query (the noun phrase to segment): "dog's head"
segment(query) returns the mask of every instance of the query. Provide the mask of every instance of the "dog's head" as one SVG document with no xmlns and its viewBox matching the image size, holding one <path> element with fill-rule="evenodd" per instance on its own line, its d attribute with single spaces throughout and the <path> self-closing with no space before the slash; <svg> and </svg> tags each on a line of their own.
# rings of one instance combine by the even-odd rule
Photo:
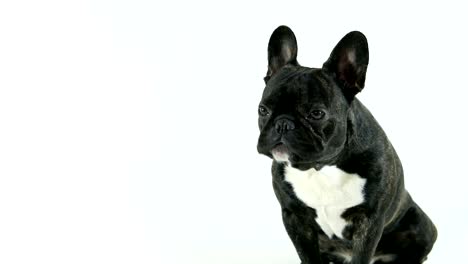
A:
<svg viewBox="0 0 468 264">
<path fill-rule="evenodd" d="M 288 162 L 294 167 L 304 170 L 330 162 L 341 153 L 347 140 L 348 121 L 348 111 L 356 94 L 362 90 L 364 86 L 368 61 L 368 51 L 367 40 L 363 34 L 355 31 L 349 33 L 338 43 L 321 69 L 311 68 L 300 66 L 297 60 L 297 45 L 294 33 L 287 26 L 280 26 L 273 32 L 268 45 L 268 70 L 265 79 L 266 86 L 258 109 L 260 134 L 257 147 L 258 152 L 273 158 L 278 162 Z"/>
</svg>

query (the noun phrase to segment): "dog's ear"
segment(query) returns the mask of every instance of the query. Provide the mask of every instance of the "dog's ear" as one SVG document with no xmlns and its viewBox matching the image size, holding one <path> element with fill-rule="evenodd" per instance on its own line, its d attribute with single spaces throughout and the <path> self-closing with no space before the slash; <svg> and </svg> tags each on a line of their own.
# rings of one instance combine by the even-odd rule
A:
<svg viewBox="0 0 468 264">
<path fill-rule="evenodd" d="M 293 32 L 289 27 L 285 26 L 280 26 L 276 29 L 275 29 L 270 38 L 268 46 L 268 69 L 265 79 L 264 77 L 265 83 L 280 69 L 284 66 L 288 64 L 297 65 L 297 43 L 296 38 Z"/>
<path fill-rule="evenodd" d="M 366 37 L 362 33 L 354 30 L 343 37 L 333 50 L 328 60 L 324 64 L 322 68 L 336 78 L 348 99 L 352 99 L 359 92 L 364 88 L 367 66 L 368 66 L 369 56 L 368 46 Z"/>
</svg>

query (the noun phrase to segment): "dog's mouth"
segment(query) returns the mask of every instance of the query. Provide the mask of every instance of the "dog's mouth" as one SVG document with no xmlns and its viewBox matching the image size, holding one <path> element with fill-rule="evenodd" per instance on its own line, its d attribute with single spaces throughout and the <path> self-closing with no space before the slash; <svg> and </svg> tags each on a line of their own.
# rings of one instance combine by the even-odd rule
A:
<svg viewBox="0 0 468 264">
<path fill-rule="evenodd" d="M 296 153 L 292 151 L 290 147 L 283 143 L 276 144 L 271 150 L 271 155 L 276 162 L 280 163 L 284 163 L 300 170 L 307 170 L 311 168 L 319 169 L 324 165 L 320 163 L 313 161 L 303 160 L 299 158 Z"/>
<path fill-rule="evenodd" d="M 281 143 L 277 145 L 271 150 L 271 153 L 274 159 L 278 162 L 288 162 L 289 160 L 289 151 L 286 145 L 282 143 Z"/>
</svg>

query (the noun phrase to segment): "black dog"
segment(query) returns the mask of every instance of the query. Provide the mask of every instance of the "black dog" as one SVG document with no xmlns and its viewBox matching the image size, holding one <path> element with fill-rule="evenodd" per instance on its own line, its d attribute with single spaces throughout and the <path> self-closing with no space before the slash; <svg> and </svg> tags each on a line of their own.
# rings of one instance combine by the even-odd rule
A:
<svg viewBox="0 0 468 264">
<path fill-rule="evenodd" d="M 280 26 L 273 33 L 269 41 L 268 52 L 268 71 L 265 79 L 266 85 L 259 108 L 259 127 L 261 131 L 258 142 L 258 152 L 273 158 L 272 170 L 274 191 L 282 208 L 283 222 L 303 264 L 314 263 L 366 263 L 422 263 L 430 252 L 437 237 L 436 227 L 405 190 L 402 165 L 395 151 L 382 129 L 371 114 L 355 96 L 364 86 L 368 61 L 368 49 L 366 37 L 361 32 L 350 32 L 337 45 L 321 69 L 302 67 L 297 63 L 297 45 L 294 33 L 287 26 Z"/>
</svg>

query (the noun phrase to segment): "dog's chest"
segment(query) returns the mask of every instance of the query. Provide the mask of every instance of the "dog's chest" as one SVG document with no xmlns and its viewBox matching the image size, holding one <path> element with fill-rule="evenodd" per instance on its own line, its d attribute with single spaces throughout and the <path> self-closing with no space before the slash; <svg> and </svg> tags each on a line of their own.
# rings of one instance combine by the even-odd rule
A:
<svg viewBox="0 0 468 264">
<path fill-rule="evenodd" d="M 342 232 L 347 223 L 341 216 L 346 209 L 360 204 L 364 202 L 364 194 L 363 192 L 366 181 L 357 174 L 350 174 L 343 171 L 335 166 L 326 166 L 320 170 L 311 169 L 307 171 L 303 171 L 287 166 L 285 168 L 285 180 L 291 184 L 295 194 L 298 198 L 308 206 L 315 209 L 317 213 L 316 221 L 327 236 L 331 237 L 334 235 L 342 239 Z"/>
</svg>

